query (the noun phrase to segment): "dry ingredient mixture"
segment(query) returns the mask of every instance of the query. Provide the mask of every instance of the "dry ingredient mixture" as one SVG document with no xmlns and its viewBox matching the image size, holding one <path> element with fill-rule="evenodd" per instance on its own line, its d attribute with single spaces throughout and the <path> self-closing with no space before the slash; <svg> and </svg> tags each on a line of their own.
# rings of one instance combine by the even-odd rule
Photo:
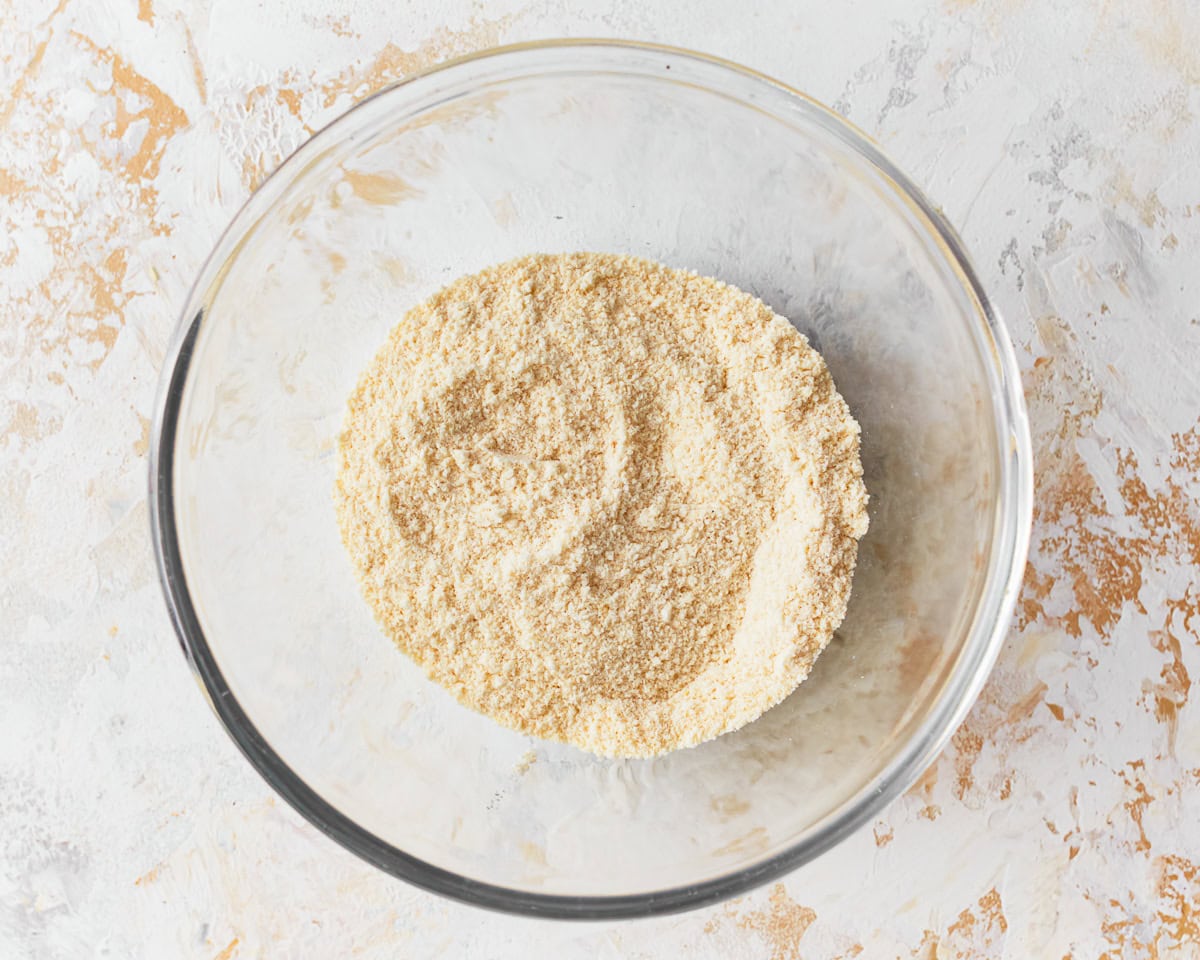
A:
<svg viewBox="0 0 1200 960">
<path fill-rule="evenodd" d="M 407 313 L 368 368 L 350 399 L 335 499 L 342 535 L 375 616 L 397 645 L 462 702 L 515 729 L 611 756 L 647 756 L 699 743 L 749 723 L 801 683 L 845 614 L 858 545 L 868 525 L 857 426 L 819 356 L 790 324 L 751 295 L 715 280 L 640 259 L 597 254 L 527 256 L 462 278 Z"/>
</svg>

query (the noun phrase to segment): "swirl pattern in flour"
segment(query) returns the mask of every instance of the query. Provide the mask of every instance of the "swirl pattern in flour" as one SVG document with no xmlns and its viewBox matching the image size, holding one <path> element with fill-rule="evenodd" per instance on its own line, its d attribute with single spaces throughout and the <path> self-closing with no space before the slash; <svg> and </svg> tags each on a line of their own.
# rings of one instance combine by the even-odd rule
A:
<svg viewBox="0 0 1200 960">
<path fill-rule="evenodd" d="M 462 702 L 516 729 L 610 756 L 647 756 L 702 742 L 751 721 L 798 686 L 844 616 L 859 540 L 867 525 L 858 428 L 819 356 L 790 324 L 750 295 L 717 281 L 640 259 L 596 254 L 529 256 L 462 278 L 404 316 L 350 397 L 335 499 L 343 538 L 377 619 L 395 643 Z"/>
</svg>

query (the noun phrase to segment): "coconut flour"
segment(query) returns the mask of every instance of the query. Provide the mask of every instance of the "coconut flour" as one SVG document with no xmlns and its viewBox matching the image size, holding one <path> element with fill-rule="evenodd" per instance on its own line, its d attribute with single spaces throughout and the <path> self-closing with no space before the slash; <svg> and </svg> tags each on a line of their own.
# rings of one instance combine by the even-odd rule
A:
<svg viewBox="0 0 1200 960">
<path fill-rule="evenodd" d="M 803 680 L 845 614 L 857 549 L 867 523 L 857 426 L 821 358 L 801 334 L 759 300 L 727 284 L 639 259 L 599 254 L 524 257 L 462 278 L 407 313 L 368 368 L 350 398 L 335 498 L 343 539 L 377 619 L 396 644 L 460 701 L 517 730 L 613 756 L 646 756 L 696 744 L 741 726 L 784 698 Z"/>
</svg>

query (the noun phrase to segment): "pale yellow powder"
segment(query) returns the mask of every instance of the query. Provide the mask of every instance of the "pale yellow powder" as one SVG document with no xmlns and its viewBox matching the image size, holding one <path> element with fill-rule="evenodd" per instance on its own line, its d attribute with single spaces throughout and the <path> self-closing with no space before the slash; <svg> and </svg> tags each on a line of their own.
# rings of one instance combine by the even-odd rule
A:
<svg viewBox="0 0 1200 960">
<path fill-rule="evenodd" d="M 845 614 L 859 539 L 868 526 L 857 427 L 819 355 L 793 327 L 752 296 L 714 280 L 626 256 L 574 254 L 524 257 L 459 280 L 407 314 L 368 368 L 349 402 L 336 495 L 341 532 L 376 617 L 395 643 L 462 702 L 513 728 L 610 756 L 648 756 L 705 741 L 755 719 L 800 684 Z"/>
</svg>

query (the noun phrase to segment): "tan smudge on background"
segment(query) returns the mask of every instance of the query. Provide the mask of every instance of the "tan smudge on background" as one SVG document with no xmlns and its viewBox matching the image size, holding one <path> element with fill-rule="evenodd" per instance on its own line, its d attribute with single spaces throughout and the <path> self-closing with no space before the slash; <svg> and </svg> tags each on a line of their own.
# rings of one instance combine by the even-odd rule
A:
<svg viewBox="0 0 1200 960">
<path fill-rule="evenodd" d="M 514 773 L 520 776 L 525 775 L 534 765 L 538 759 L 536 751 L 531 749 L 524 752 L 514 767 Z"/>
<path fill-rule="evenodd" d="M 1122 897 L 1107 896 L 1099 902 L 1092 894 L 1084 894 L 1104 912 L 1100 921 L 1100 932 L 1108 947 L 1097 960 L 1128 960 L 1133 957 L 1151 960 L 1193 956 L 1200 943 L 1200 877 L 1197 865 L 1186 856 L 1171 854 L 1154 858 L 1156 880 L 1152 902 L 1145 913 L 1137 909 L 1135 895 L 1130 891 Z"/>
<path fill-rule="evenodd" d="M 12 301 L 29 319 L 21 329 L 20 353 L 39 350 L 48 355 L 62 350 L 65 371 L 74 352 L 88 347 L 82 360 L 94 370 L 100 366 L 113 348 L 125 322 L 125 309 L 133 296 L 127 266 L 128 236 L 170 233 L 170 223 L 159 218 L 156 184 L 168 143 L 189 124 L 187 114 L 166 92 L 115 49 L 98 45 L 85 34 L 56 26 L 55 19 L 67 8 L 63 0 L 27 40 L 31 51 L 0 106 L 0 124 L 5 124 L 20 110 L 29 133 L 21 140 L 22 162 L 0 178 L 0 190 L 24 201 L 25 209 L 51 251 L 49 273 Z M 48 63 L 84 75 L 80 93 L 89 93 L 92 105 L 84 121 L 64 122 L 61 101 L 33 84 Z M 78 196 L 62 182 L 61 172 L 66 157 L 86 152 L 102 173 L 94 195 Z M 202 98 L 207 95 L 202 68 L 195 57 L 195 79 Z M 45 377 L 60 386 L 67 382 L 62 370 L 50 369 Z M 0 251 L 5 263 L 16 263 L 17 249 Z M 152 7 L 142 4 L 143 19 L 152 19 Z M 0 236 L 8 224 L 0 217 Z M 196 53 L 188 35 L 189 52 Z"/>
<path fill-rule="evenodd" d="M 1195 863 L 1180 855 L 1168 855 L 1158 858 L 1158 869 L 1156 917 L 1160 926 L 1156 937 L 1174 945 L 1191 944 L 1200 949 L 1200 871 Z"/>
<path fill-rule="evenodd" d="M 39 439 L 41 434 L 39 426 L 39 414 L 37 408 L 21 401 L 17 401 L 14 405 L 10 421 L 3 431 L 3 436 L 10 436 L 27 441 Z"/>
<path fill-rule="evenodd" d="M 243 183 L 250 192 L 256 189 L 281 162 L 297 142 L 299 133 L 310 135 L 316 132 L 306 116 L 305 99 L 315 83 L 311 73 L 306 80 L 297 70 L 286 70 L 271 82 L 260 83 L 246 90 L 242 104 L 243 110 L 262 128 L 257 135 L 250 135 L 240 147 L 241 153 L 240 159 Z M 295 121 L 295 129 L 285 133 L 291 121 Z M 289 134 L 297 139 L 288 142 Z"/>
<path fill-rule="evenodd" d="M 255 107 L 256 101 L 268 96 L 272 92 L 273 88 L 271 84 L 265 83 L 261 83 L 249 88 L 246 92 L 243 103 L 243 107 L 248 113 L 253 111 Z"/>
<path fill-rule="evenodd" d="M 278 164 L 282 158 L 269 158 L 265 154 L 248 152 L 242 157 L 241 170 L 242 179 L 248 191 L 253 192 L 265 181 L 268 175 Z"/>
<path fill-rule="evenodd" d="M 412 50 L 405 50 L 393 43 L 388 43 L 368 60 L 348 67 L 329 79 L 320 79 L 314 71 L 304 78 L 295 70 L 287 71 L 273 82 L 260 84 L 247 91 L 245 109 L 251 113 L 263 101 L 278 104 L 309 134 L 315 132 L 309 112 L 316 107 L 327 111 L 346 97 L 355 102 L 377 92 L 384 87 L 439 62 L 497 44 L 503 31 L 515 17 L 508 16 L 492 20 L 477 18 L 461 30 L 440 29 Z M 284 158 L 285 152 L 279 144 L 268 143 L 264 148 L 246 148 L 241 158 L 242 179 L 248 190 L 255 190 Z M 439 122 L 464 107 L 451 104 L 425 118 L 425 122 Z"/>
<path fill-rule="evenodd" d="M 1013 746 L 1026 742 L 1041 729 L 1036 716 L 1037 708 L 1044 703 L 1047 685 L 1039 679 L 1017 696 L 1013 695 L 1008 685 L 989 684 L 964 722 L 952 735 L 951 746 L 942 762 L 951 762 L 954 770 L 953 796 L 961 802 L 978 802 L 985 796 L 997 795 L 1002 801 L 1010 798 L 1016 773 L 1012 770 L 999 772 L 987 784 L 978 785 L 974 769 L 986 745 L 992 744 L 1003 753 Z"/>
<path fill-rule="evenodd" d="M 361 171 L 345 170 L 343 174 L 343 180 L 359 198 L 370 204 L 381 205 L 391 205 L 418 193 L 415 189 L 403 179 L 393 174 L 380 172 L 370 173 Z"/>
<path fill-rule="evenodd" d="M 1148 791 L 1139 773 L 1145 770 L 1144 760 L 1137 760 L 1126 764 L 1126 769 L 1117 771 L 1119 777 L 1134 794 L 1133 798 L 1127 801 L 1123 805 L 1138 833 L 1138 838 L 1134 843 L 1134 849 L 1139 852 L 1149 852 L 1152 846 L 1146 834 L 1143 822 L 1144 811 L 1155 799 Z"/>
<path fill-rule="evenodd" d="M 214 960 L 231 960 L 240 942 L 239 938 L 235 936 L 225 948 L 212 959 Z"/>
<path fill-rule="evenodd" d="M 94 328 L 77 330 L 76 334 L 86 342 L 101 345 L 101 352 L 87 364 L 93 370 L 98 369 L 111 351 L 124 323 L 124 309 L 130 297 L 126 290 L 127 256 L 125 250 L 117 248 L 98 268 L 85 263 L 77 272 L 83 285 L 87 287 L 96 320 Z M 104 322 L 110 318 L 115 322 Z"/>
<path fill-rule="evenodd" d="M 192 66 L 193 77 L 201 102 L 207 104 L 208 97 L 206 76 L 203 64 L 196 46 L 192 32 L 186 21 L 181 19 L 184 31 L 188 56 Z"/>
<path fill-rule="evenodd" d="M 721 821 L 725 822 L 747 812 L 750 808 L 749 802 L 735 794 L 727 794 L 714 797 L 711 801 L 711 807 Z"/>
<path fill-rule="evenodd" d="M 1200 564 L 1200 529 L 1190 492 L 1175 476 L 1196 477 L 1191 446 L 1200 446 L 1195 429 L 1173 438 L 1175 451 L 1167 465 L 1171 470 L 1162 488 L 1149 490 L 1133 450 L 1117 448 L 1114 456 L 1119 502 L 1109 502 L 1078 451 L 1077 438 L 1091 434 L 1103 401 L 1072 329 L 1057 316 L 1044 316 L 1038 320 L 1039 337 L 1046 351 L 1026 374 L 1026 392 L 1034 423 L 1040 415 L 1057 428 L 1037 437 L 1036 464 L 1038 488 L 1034 514 L 1034 539 L 1019 606 L 1020 628 L 1039 622 L 1078 639 L 1088 624 L 1103 643 L 1110 639 L 1127 605 L 1144 615 L 1148 612 L 1142 601 L 1143 571 L 1152 560 L 1173 557 L 1195 566 Z M 1166 724 L 1173 748 L 1172 720 L 1190 682 L 1180 660 L 1177 666 L 1170 625 L 1151 636 L 1156 649 L 1171 658 L 1153 695 L 1155 714 Z M 1064 581 L 1070 586 L 1071 600 L 1068 610 L 1051 616 L 1045 606 L 1056 585 Z M 1162 206 L 1152 194 L 1140 203 L 1143 223 L 1154 224 Z M 1138 203 L 1130 186 L 1126 200 Z"/>
<path fill-rule="evenodd" d="M 307 131 L 312 132 L 304 120 L 302 113 L 302 96 L 301 92 L 290 87 L 280 87 L 276 92 L 276 99 L 294 118 L 300 121 Z"/>
<path fill-rule="evenodd" d="M 151 182 L 158 174 L 163 154 L 170 138 L 189 124 L 187 116 L 164 91 L 143 75 L 134 70 L 121 56 L 106 48 L 99 47 L 83 34 L 72 31 L 71 36 L 94 54 L 99 61 L 110 66 L 113 79 L 113 93 L 117 109 L 112 139 L 122 139 L 134 122 L 145 121 L 148 127 L 135 154 L 124 163 L 122 168 L 127 179 L 139 185 L 143 202 L 151 205 L 158 195 Z M 122 91 L 144 101 L 145 106 L 131 113 L 125 106 L 125 98 L 118 95 Z"/>
<path fill-rule="evenodd" d="M 383 260 L 382 264 L 384 271 L 388 274 L 392 281 L 398 285 L 405 283 L 410 279 L 410 269 L 404 260 L 396 257 L 388 257 Z"/>
<path fill-rule="evenodd" d="M 544 868 L 548 867 L 548 863 L 545 852 L 541 846 L 535 843 L 527 841 L 522 841 L 519 845 L 522 857 L 527 863 L 533 866 Z"/>
<path fill-rule="evenodd" d="M 1109 206 L 1116 208 L 1123 204 L 1134 210 L 1142 224 L 1147 227 L 1153 227 L 1166 217 L 1167 210 L 1159 198 L 1156 188 L 1151 188 L 1147 194 L 1140 195 L 1136 192 L 1131 174 L 1124 167 L 1118 167 L 1109 180 L 1103 192 L 1104 199 Z"/>
<path fill-rule="evenodd" d="M 359 99 L 377 91 L 388 84 L 432 65 L 437 62 L 498 44 L 503 31 L 514 18 L 508 16 L 493 20 L 475 19 L 462 30 L 440 29 L 410 52 L 392 43 L 385 45 L 367 65 L 348 68 L 329 81 L 318 86 L 325 107 L 332 107 L 343 94 Z"/>
<path fill-rule="evenodd" d="M 983 737 L 972 729 L 965 722 L 953 735 L 952 742 L 955 748 L 954 763 L 956 780 L 953 793 L 961 802 L 974 785 L 973 767 L 981 752 L 984 742 Z"/>
<path fill-rule="evenodd" d="M 147 456 L 150 444 L 150 438 L 151 422 L 149 418 L 139 413 L 138 412 L 137 417 L 141 427 L 140 435 L 133 445 L 133 449 L 136 456 L 141 457 Z"/>
<path fill-rule="evenodd" d="M 1184 598 L 1167 602 L 1167 616 L 1163 628 L 1149 632 L 1150 641 L 1155 650 L 1168 657 L 1160 672 L 1160 682 L 1148 684 L 1148 691 L 1153 701 L 1153 708 L 1156 719 L 1168 727 L 1168 751 L 1174 755 L 1178 728 L 1178 713 L 1188 702 L 1192 681 L 1183 660 L 1182 638 L 1193 638 L 1198 635 L 1192 625 L 1192 619 L 1197 616 L 1197 603 L 1192 601 L 1190 589 Z"/>
<path fill-rule="evenodd" d="M 941 814 L 942 810 L 940 805 L 931 803 L 922 808 L 918 813 L 918 816 L 931 822 L 937 819 Z"/>
<path fill-rule="evenodd" d="M 1200 84 L 1200 32 L 1197 28 L 1195 19 L 1190 15 L 1187 0 L 1154 0 L 1151 10 L 1144 11 L 1137 19 L 1139 26 L 1134 33 L 1151 63 L 1175 71 L 1187 84 Z"/>
<path fill-rule="evenodd" d="M 908 632 L 899 650 L 898 670 L 900 675 L 900 683 L 904 688 L 915 690 L 920 688 L 922 680 L 933 673 L 934 666 L 944 651 L 942 638 L 928 630 L 922 629 L 915 629 Z"/>
<path fill-rule="evenodd" d="M 1068 325 L 1057 315 L 1044 315 L 1035 322 L 1044 351 L 1024 375 L 1025 392 L 1034 429 L 1036 486 L 1034 526 L 1035 534 L 1019 604 L 1019 629 L 1045 616 L 1044 604 L 1054 585 L 1057 577 L 1039 572 L 1038 564 L 1043 554 L 1055 549 L 1054 544 L 1044 547 L 1035 536 L 1043 527 L 1051 529 L 1071 503 L 1080 485 L 1090 479 L 1074 447 L 1075 439 L 1087 431 L 1101 409 L 1102 398 L 1086 366 L 1079 358 L 1075 335 Z M 1038 431 L 1039 412 L 1053 427 L 1052 432 Z"/>
<path fill-rule="evenodd" d="M 770 890 L 767 907 L 743 914 L 737 920 L 738 927 L 758 934 L 768 947 L 770 960 L 801 960 L 801 942 L 808 929 L 817 918 L 815 911 L 797 903 L 790 897 L 784 884 L 778 882 Z"/>
<path fill-rule="evenodd" d="M 14 174 L 7 170 L 0 168 L 0 196 L 14 197 L 29 189 L 28 185 Z"/>
<path fill-rule="evenodd" d="M 1083 620 L 1089 622 L 1101 638 L 1109 638 L 1125 604 L 1132 603 L 1144 612 L 1138 599 L 1142 585 L 1142 564 L 1150 554 L 1151 546 L 1145 539 L 1116 534 L 1110 527 L 1088 522 L 1111 515 L 1098 486 L 1080 456 L 1073 450 L 1054 487 L 1046 490 L 1035 511 L 1037 524 L 1058 530 L 1042 537 L 1042 549 L 1057 557 L 1061 574 L 1070 580 L 1074 597 L 1074 607 L 1058 623 L 1073 637 L 1081 637 Z M 1053 581 L 1047 579 L 1040 583 L 1033 595 L 1043 601 Z"/>
<path fill-rule="evenodd" d="M 350 19 L 349 15 L 335 16 L 331 14 L 326 17 L 324 22 L 331 32 L 337 36 L 347 38 L 356 38 L 361 35 L 350 27 Z"/>
<path fill-rule="evenodd" d="M 1008 924 L 1000 894 L 994 886 L 980 897 L 975 904 L 962 910 L 942 934 L 929 929 L 924 930 L 920 941 L 909 953 L 911 960 L 990 960 L 995 957 L 1009 955 L 1004 951 Z"/>
<path fill-rule="evenodd" d="M 254 191 L 283 160 L 287 152 L 283 144 L 277 121 L 271 113 L 273 107 L 280 106 L 290 116 L 299 121 L 304 131 L 311 134 L 311 130 L 304 122 L 298 112 L 301 104 L 300 94 L 285 87 L 297 78 L 293 71 L 287 71 L 274 83 L 260 83 L 248 89 L 245 94 L 242 106 L 247 115 L 256 116 L 263 122 L 271 124 L 269 137 L 251 136 L 248 143 L 243 147 L 240 162 L 242 179 L 248 191 Z"/>
<path fill-rule="evenodd" d="M 1034 714 L 1036 710 L 1044 701 L 1044 697 L 1048 688 L 1046 684 L 1039 680 L 1034 683 L 1027 693 L 1013 703 L 1008 709 L 1005 719 L 1005 725 L 1019 725 L 1029 720 Z M 1028 738 L 1028 734 L 1023 737 L 1018 738 L 1018 742 Z"/>
<path fill-rule="evenodd" d="M 765 827 L 757 827 L 723 846 L 712 851 L 712 856 L 724 856 L 732 854 L 747 854 L 760 852 L 766 849 L 769 843 L 769 837 Z"/>
<path fill-rule="evenodd" d="M 929 766 L 913 786 L 906 792 L 906 796 L 919 796 L 925 805 L 918 811 L 918 816 L 931 821 L 935 820 L 941 813 L 941 807 L 933 801 L 934 790 L 938 782 L 939 772 L 938 764 L 934 763 Z"/>
<path fill-rule="evenodd" d="M 980 930 L 994 931 L 1000 934 L 1007 932 L 1008 924 L 999 892 L 994 887 L 977 900 L 978 914 L 968 909 L 963 911 L 955 922 L 947 929 L 947 938 L 960 933 L 965 935 Z"/>
<path fill-rule="evenodd" d="M 47 29 L 46 36 L 34 46 L 33 53 L 25 67 L 21 70 L 0 106 L 0 128 L 6 127 L 17 105 L 24 98 L 26 85 L 30 79 L 38 73 L 45 56 L 48 45 L 53 35 L 50 26 L 66 7 L 68 0 L 59 0 L 58 4 L 40 26 Z"/>
</svg>

